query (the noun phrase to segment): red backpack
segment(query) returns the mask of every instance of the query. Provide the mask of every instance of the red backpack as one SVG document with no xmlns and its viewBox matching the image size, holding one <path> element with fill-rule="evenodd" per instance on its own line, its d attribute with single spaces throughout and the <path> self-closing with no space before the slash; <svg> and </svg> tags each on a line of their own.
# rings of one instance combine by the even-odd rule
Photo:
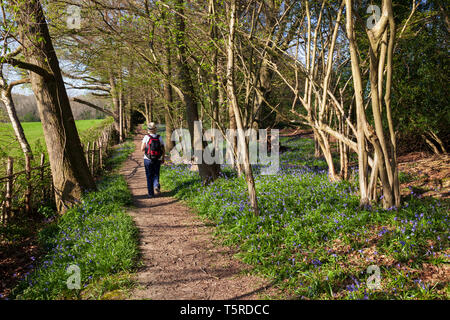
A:
<svg viewBox="0 0 450 320">
<path fill-rule="evenodd" d="M 159 159 L 162 155 L 162 149 L 160 141 L 160 136 L 156 134 L 156 137 L 151 137 L 153 136 L 149 135 L 149 139 L 146 146 L 145 151 L 145 155 L 150 159 Z"/>
</svg>

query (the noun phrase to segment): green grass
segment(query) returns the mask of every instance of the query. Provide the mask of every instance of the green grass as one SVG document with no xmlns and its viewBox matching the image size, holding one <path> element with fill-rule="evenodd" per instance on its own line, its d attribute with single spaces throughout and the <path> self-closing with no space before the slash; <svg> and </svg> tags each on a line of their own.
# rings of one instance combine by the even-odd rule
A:
<svg viewBox="0 0 450 320">
<path fill-rule="evenodd" d="M 202 186 L 198 173 L 189 171 L 186 166 L 163 167 L 161 178 L 163 188 L 173 191 L 178 198 L 183 199 L 202 216 L 216 224 L 216 235 L 227 245 L 232 245 L 239 249 L 238 257 L 254 267 L 255 272 L 271 279 L 290 296 L 312 299 L 448 299 L 450 290 L 448 276 L 435 283 L 431 281 L 430 272 L 424 272 L 435 266 L 442 269 L 449 260 L 449 205 L 438 200 L 419 199 L 413 192 L 398 210 L 385 210 L 380 207 L 374 207 L 369 210 L 360 208 L 356 185 L 347 181 L 336 183 L 329 182 L 325 165 L 312 157 L 313 145 L 310 139 L 284 141 L 291 148 L 289 152 L 281 155 L 282 169 L 279 174 L 272 176 L 254 174 L 261 215 L 257 217 L 252 214 L 248 201 L 245 181 L 227 168 L 223 168 L 222 178 L 207 186 Z M 378 265 L 381 275 L 381 289 L 369 289 L 366 283 L 370 275 L 366 269 L 371 265 Z"/>
<path fill-rule="evenodd" d="M 62 216 L 39 233 L 39 242 L 47 253 L 36 260 L 36 268 L 30 273 L 25 275 L 21 282 L 14 290 L 10 298 L 21 299 L 98 299 L 103 297 L 111 290 L 121 290 L 121 297 L 133 286 L 133 282 L 130 278 L 130 272 L 136 265 L 138 254 L 138 233 L 132 219 L 125 211 L 125 207 L 130 205 L 132 201 L 132 196 L 123 177 L 115 173 L 111 173 L 99 182 L 97 191 L 85 194 L 80 204 L 70 209 Z M 80 267 L 81 285 L 80 289 L 68 289 L 67 281 L 71 274 L 67 272 L 67 268 L 72 265 Z M 134 143 L 127 142 L 115 150 L 117 159 L 125 160 L 134 149 Z M 109 163 L 113 168 L 117 168 L 121 162 L 117 161 Z M 111 299 L 118 295 L 113 294 Z"/>
<path fill-rule="evenodd" d="M 21 156 L 21 150 L 19 145 L 15 138 L 11 123 L 0 123 L 0 132 L 3 138 L 0 139 L 0 150 L 3 156 L 10 156 L 14 157 Z M 43 134 L 43 130 L 41 122 L 21 122 L 24 132 L 32 150 L 40 149 L 45 146 L 45 142 Z M 91 128 L 98 126 L 104 122 L 104 119 L 98 119 L 94 120 L 76 120 L 76 127 L 81 137 L 83 132 Z"/>
</svg>

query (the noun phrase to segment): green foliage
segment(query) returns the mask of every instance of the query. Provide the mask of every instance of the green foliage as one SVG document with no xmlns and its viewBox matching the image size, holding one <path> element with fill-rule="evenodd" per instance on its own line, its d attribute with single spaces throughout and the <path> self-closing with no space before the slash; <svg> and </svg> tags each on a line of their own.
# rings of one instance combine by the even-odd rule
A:
<svg viewBox="0 0 450 320">
<path fill-rule="evenodd" d="M 134 150 L 135 146 L 133 142 L 131 141 L 126 141 L 126 142 L 120 145 L 115 146 L 114 154 L 110 157 L 107 159 L 105 163 L 106 167 L 113 168 L 117 167 L 118 165 L 125 161 Z"/>
<path fill-rule="evenodd" d="M 402 136 L 417 136 L 427 131 L 434 131 L 440 138 L 448 141 L 450 137 L 450 111 L 448 107 L 450 103 L 448 94 L 450 79 L 450 59 L 448 53 L 448 34 L 445 29 L 443 19 L 436 19 L 437 11 L 422 6 L 420 11 L 415 14 L 398 45 L 397 50 L 394 55 L 393 94 L 393 115 L 398 130 L 402 132 Z M 410 143 L 417 149 L 417 143 Z"/>
<path fill-rule="evenodd" d="M 75 122 L 82 142 L 93 141 L 98 138 L 105 127 L 112 123 L 112 119 L 107 119 L 105 120 L 79 120 Z M 42 123 L 38 122 L 21 122 L 25 135 L 32 149 L 34 154 L 38 154 L 42 152 L 46 153 L 45 141 L 43 135 Z M 23 155 L 19 145 L 15 138 L 12 127 L 10 123 L 0 123 L 0 131 L 2 138 L 0 138 L 0 150 L 5 150 L 5 156 L 11 156 L 15 158 L 22 158 Z"/>
<path fill-rule="evenodd" d="M 23 117 L 22 121 L 25 122 L 40 122 L 40 121 L 39 117 L 34 114 L 35 113 L 29 112 L 27 113 L 23 116 Z"/>
<path fill-rule="evenodd" d="M 114 121 L 110 116 L 108 119 L 102 120 L 94 119 L 96 120 L 80 120 L 76 121 L 77 129 L 80 133 L 80 139 L 83 144 L 87 144 L 87 142 L 93 142 L 97 140 L 108 126 L 112 125 Z"/>
</svg>

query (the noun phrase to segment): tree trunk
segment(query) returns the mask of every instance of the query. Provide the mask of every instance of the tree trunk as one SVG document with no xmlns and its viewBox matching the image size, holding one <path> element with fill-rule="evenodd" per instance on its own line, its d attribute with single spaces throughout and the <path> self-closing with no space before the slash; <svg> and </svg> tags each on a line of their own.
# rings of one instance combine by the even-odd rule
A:
<svg viewBox="0 0 450 320">
<path fill-rule="evenodd" d="M 150 115 L 149 106 L 149 101 L 147 95 L 148 94 L 145 94 L 144 101 L 145 114 L 146 124 L 150 123 L 151 122 L 150 118 L 151 119 Z"/>
<path fill-rule="evenodd" d="M 400 198 L 397 163 L 396 158 L 396 144 L 390 108 L 390 99 L 393 59 L 392 59 L 395 36 L 395 26 L 392 9 L 392 2 L 388 0 L 382 0 L 382 16 L 374 27 L 366 31 L 369 42 L 369 77 L 371 94 L 370 96 L 375 129 L 368 123 L 363 103 L 363 97 L 362 80 L 355 39 L 355 31 L 353 23 L 352 4 L 350 0 L 346 0 L 347 12 L 347 35 L 349 39 L 350 46 L 353 80 L 355 91 L 357 117 L 358 155 L 360 166 L 359 171 L 361 200 L 361 204 L 366 204 L 371 199 L 377 201 L 376 187 L 378 178 L 380 179 L 383 192 L 383 207 L 388 208 L 400 205 Z M 386 74 L 385 94 L 384 98 L 386 105 L 386 116 L 389 128 L 389 135 L 390 139 L 386 139 L 383 128 L 382 109 L 382 91 L 384 69 Z M 368 182 L 367 167 L 367 152 L 365 148 L 366 138 L 371 144 L 375 153 L 370 180 Z M 389 43 L 386 45 L 389 33 Z"/>
<path fill-rule="evenodd" d="M 167 77 L 163 82 L 164 88 L 164 96 L 165 102 L 164 106 L 165 110 L 165 131 L 166 135 L 165 140 L 166 152 L 169 153 L 174 147 L 174 143 L 172 140 L 173 126 L 173 122 L 171 114 L 171 108 L 173 108 L 173 92 L 170 83 L 172 75 L 172 57 L 170 44 L 169 39 L 169 32 L 167 27 L 165 27 L 164 31 L 167 39 L 165 43 L 165 54 L 166 62 L 164 66 L 164 71 Z"/>
<path fill-rule="evenodd" d="M 447 151 L 443 142 L 433 131 L 430 130 L 426 132 L 437 142 L 441 149 L 442 153 L 446 154 L 447 152 Z"/>
<path fill-rule="evenodd" d="M 124 111 L 125 117 L 125 137 L 131 130 L 131 122 L 132 104 L 132 97 L 130 92 L 127 96 L 127 106 Z"/>
<path fill-rule="evenodd" d="M 52 44 L 48 28 L 40 2 L 36 0 L 21 1 L 14 0 L 10 2 L 20 9 L 14 13 L 19 29 L 24 52 L 25 62 L 40 67 L 41 73 L 30 72 L 30 77 L 32 88 L 37 100 L 37 104 L 43 128 L 44 135 L 47 147 L 55 191 L 56 206 L 59 213 L 64 213 L 68 207 L 79 202 L 83 191 L 96 188 L 94 181 L 88 167 L 77 131 L 55 50 Z"/>
<path fill-rule="evenodd" d="M 233 109 L 236 122 L 237 130 L 239 131 L 238 140 L 243 158 L 243 167 L 248 189 L 250 201 L 250 204 L 255 215 L 259 215 L 259 212 L 256 193 L 255 184 L 249 158 L 248 146 L 245 138 L 243 125 L 234 88 L 234 38 L 236 18 L 236 0 L 231 0 L 230 9 L 230 14 L 229 31 L 227 48 L 227 87 L 228 99 Z"/>
<path fill-rule="evenodd" d="M 154 97 L 150 96 L 150 100 L 148 102 L 148 112 L 147 117 L 148 115 L 148 122 L 146 123 L 153 122 L 154 116 L 154 107 L 153 98 Z"/>
<path fill-rule="evenodd" d="M 230 137 L 232 141 L 228 142 L 231 144 L 231 149 L 232 151 L 230 155 L 232 161 L 232 165 L 235 170 L 237 170 L 239 176 L 241 176 L 242 172 L 242 168 L 240 163 L 238 160 L 238 153 L 237 136 L 233 135 Z M 233 132 L 237 132 L 236 118 L 235 115 L 233 107 L 231 102 L 228 97 L 227 102 L 228 100 L 228 107 L 229 121 L 230 131 Z"/>
<path fill-rule="evenodd" d="M 194 143 L 197 137 L 195 133 L 194 123 L 199 120 L 197 99 L 192 82 L 187 59 L 185 36 L 184 5 L 184 0 L 176 0 L 175 5 L 176 15 L 175 13 L 176 35 L 176 45 L 179 53 L 178 66 L 178 78 L 180 82 L 180 86 L 181 92 L 179 92 L 180 97 L 186 107 L 186 116 L 189 132 L 192 138 L 192 147 L 194 151 Z M 216 164 L 208 165 L 204 163 L 198 163 L 199 173 L 204 184 L 208 183 L 218 178 L 220 171 L 220 164 Z"/>
<path fill-rule="evenodd" d="M 315 131 L 314 129 L 314 135 L 313 133 L 314 141 L 314 157 L 316 158 L 320 158 L 322 156 L 322 152 L 320 147 L 319 138 L 320 140 L 319 134 L 316 129 Z"/>
<path fill-rule="evenodd" d="M 18 140 L 22 150 L 24 154 L 32 156 L 31 148 L 26 138 L 22 127 L 17 115 L 16 109 L 11 94 L 10 88 L 4 88 L 0 88 L 1 100 L 5 106 L 6 110 L 11 122 L 15 135 Z"/>
<path fill-rule="evenodd" d="M 441 154 L 440 150 L 437 147 L 431 140 L 429 140 L 425 134 L 421 134 L 421 135 L 424 140 L 429 146 L 432 150 L 434 154 L 439 155 L 437 154 Z"/>
<path fill-rule="evenodd" d="M 212 84 L 211 90 L 210 101 L 211 108 L 213 120 L 212 121 L 212 128 L 216 128 L 216 123 L 220 120 L 218 119 L 219 109 L 219 85 L 218 72 L 219 74 L 218 65 L 218 49 L 214 46 L 212 49 L 212 71 L 210 75 Z M 216 0 L 210 0 L 209 8 L 210 22 L 210 35 L 211 39 L 215 42 L 217 41 L 217 23 L 215 20 L 215 14 Z"/>
<path fill-rule="evenodd" d="M 120 131 L 120 105 L 118 92 L 115 79 L 112 70 L 109 70 L 109 81 L 111 89 L 110 93 L 112 98 L 113 106 L 115 115 L 114 120 L 114 127 L 118 134 Z"/>
<path fill-rule="evenodd" d="M 124 106 L 123 91 L 121 90 L 120 89 L 118 98 L 119 104 L 119 141 L 121 144 L 124 140 Z"/>
<path fill-rule="evenodd" d="M 363 98 L 363 94 L 362 79 L 359 64 L 359 59 L 356 47 L 352 8 L 352 0 L 346 0 L 346 26 L 347 36 L 349 40 L 352 72 L 355 94 L 357 121 L 357 138 L 359 177 L 360 201 L 360 206 L 365 206 L 369 205 L 368 184 L 368 155 L 366 149 L 366 139 L 364 130 L 366 122 Z"/>
</svg>

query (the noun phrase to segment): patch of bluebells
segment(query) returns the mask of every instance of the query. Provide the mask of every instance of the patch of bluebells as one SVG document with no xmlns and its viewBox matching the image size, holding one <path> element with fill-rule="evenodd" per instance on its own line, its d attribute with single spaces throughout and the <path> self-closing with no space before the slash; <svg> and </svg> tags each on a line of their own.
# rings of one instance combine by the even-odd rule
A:
<svg viewBox="0 0 450 320">
<path fill-rule="evenodd" d="M 22 299 L 54 299 L 61 296 L 76 294 L 76 290 L 67 290 L 66 281 L 70 275 L 65 272 L 70 265 L 77 265 L 81 271 L 81 281 L 86 284 L 96 278 L 121 270 L 129 270 L 133 265 L 138 253 L 138 246 L 136 238 L 137 231 L 130 216 L 125 213 L 123 207 L 130 204 L 132 199 L 125 180 L 120 176 L 113 176 L 105 179 L 99 184 L 97 192 L 92 192 L 84 196 L 82 202 L 77 206 L 68 210 L 57 222 L 43 230 L 39 235 L 40 240 L 47 253 L 41 260 L 35 270 L 26 274 L 21 283 L 13 290 L 13 296 Z"/>
<path fill-rule="evenodd" d="M 392 254 L 396 257 L 417 257 L 427 239 L 437 240 L 439 249 L 448 248 L 449 230 L 447 211 L 436 201 L 426 204 L 422 200 L 413 197 L 406 205 L 400 208 L 390 208 L 386 210 L 376 206 L 364 209 L 359 207 L 357 181 L 330 182 L 325 169 L 314 158 L 302 153 L 304 142 L 296 142 L 294 146 L 301 148 L 289 151 L 281 155 L 280 171 L 275 175 L 261 175 L 261 166 L 254 166 L 254 175 L 260 212 L 259 216 L 255 216 L 251 210 L 244 178 L 238 178 L 233 170 L 225 165 L 221 166 L 222 171 L 219 179 L 203 187 L 197 172 L 190 171 L 188 166 L 180 165 L 163 168 L 162 175 L 163 184 L 173 191 L 177 197 L 185 199 L 201 214 L 214 221 L 217 227 L 217 232 L 225 243 L 238 245 L 243 261 L 254 265 L 257 270 L 280 279 L 289 279 L 294 287 L 299 283 L 294 281 L 296 277 L 305 280 L 301 275 L 308 270 L 319 273 L 328 268 L 335 269 L 336 261 L 347 258 L 326 249 L 337 239 L 349 244 L 358 241 L 360 246 L 368 246 L 369 237 L 373 226 L 382 226 L 376 233 L 380 246 L 374 255 L 375 259 L 381 255 Z M 353 168 L 352 174 L 358 176 L 357 168 Z M 352 247 L 345 254 L 357 250 Z M 354 281 L 352 289 L 359 287 Z M 309 294 L 305 291 L 301 291 L 303 296 Z M 305 144 L 310 148 L 310 141 Z M 369 297 L 364 293 L 364 299 Z"/>
</svg>

